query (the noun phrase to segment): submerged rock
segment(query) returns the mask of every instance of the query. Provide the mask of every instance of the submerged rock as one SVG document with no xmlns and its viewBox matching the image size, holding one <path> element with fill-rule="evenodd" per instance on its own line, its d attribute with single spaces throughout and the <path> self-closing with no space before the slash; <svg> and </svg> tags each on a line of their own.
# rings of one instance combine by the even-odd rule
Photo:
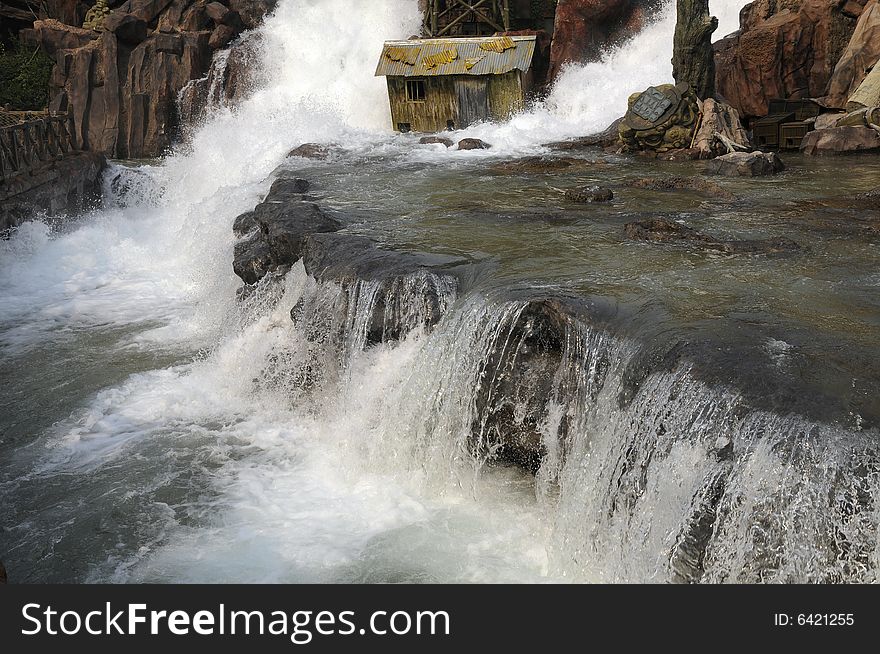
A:
<svg viewBox="0 0 880 654">
<path fill-rule="evenodd" d="M 614 193 L 608 188 L 597 186 L 589 186 L 570 189 L 565 193 L 565 197 L 568 201 L 582 204 L 608 202 L 614 198 Z"/>
<path fill-rule="evenodd" d="M 801 145 L 801 151 L 808 155 L 830 155 L 880 151 L 880 132 L 870 127 L 845 126 L 828 129 L 813 131 L 806 135 Z"/>
<path fill-rule="evenodd" d="M 734 177 L 752 177 L 774 175 L 786 168 L 776 153 L 750 152 L 734 152 L 729 154 L 718 157 L 707 164 L 707 171 L 713 174 Z"/>
<path fill-rule="evenodd" d="M 626 183 L 629 187 L 663 192 L 674 191 L 693 191 L 716 198 L 727 200 L 735 199 L 734 195 L 715 182 L 701 177 L 687 177 L 673 176 L 671 177 L 658 177 L 640 178 Z"/>
<path fill-rule="evenodd" d="M 296 157 L 319 160 L 325 160 L 330 157 L 331 152 L 329 147 L 325 145 L 314 143 L 306 143 L 295 148 L 288 153 L 287 158 Z"/>
<path fill-rule="evenodd" d="M 723 240 L 707 235 L 681 223 L 663 218 L 654 218 L 625 224 L 624 231 L 629 239 L 657 243 L 682 243 L 725 254 L 772 253 L 799 250 L 801 246 L 787 238 L 744 240 Z"/>
<path fill-rule="evenodd" d="M 0 561 L 0 584 L 7 584 L 8 580 L 7 572 L 5 567 L 2 561 Z"/>
<path fill-rule="evenodd" d="M 571 157 L 556 157 L 532 156 L 496 164 L 490 167 L 490 171 L 494 173 L 506 174 L 510 173 L 539 174 L 558 172 L 571 172 L 581 169 L 586 169 L 607 164 L 604 160 L 594 161 Z"/>
<path fill-rule="evenodd" d="M 445 137 L 435 136 L 428 136 L 422 137 L 419 141 L 419 143 L 424 145 L 435 144 L 441 144 L 448 148 L 453 146 L 454 142 L 450 139 Z"/>
<path fill-rule="evenodd" d="M 458 142 L 458 150 L 462 150 L 491 149 L 491 145 L 479 139 L 473 138 L 465 138 Z"/>
</svg>

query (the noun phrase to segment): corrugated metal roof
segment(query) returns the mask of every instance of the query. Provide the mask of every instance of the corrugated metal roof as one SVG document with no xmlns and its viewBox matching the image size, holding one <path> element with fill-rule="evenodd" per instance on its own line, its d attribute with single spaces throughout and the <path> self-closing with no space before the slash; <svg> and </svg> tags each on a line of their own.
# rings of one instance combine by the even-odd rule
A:
<svg viewBox="0 0 880 654">
<path fill-rule="evenodd" d="M 412 77 L 458 75 L 476 75 L 502 74 L 518 69 L 526 73 L 531 66 L 535 49 L 536 36 L 429 39 L 385 42 L 375 76 L 399 76 Z"/>
</svg>

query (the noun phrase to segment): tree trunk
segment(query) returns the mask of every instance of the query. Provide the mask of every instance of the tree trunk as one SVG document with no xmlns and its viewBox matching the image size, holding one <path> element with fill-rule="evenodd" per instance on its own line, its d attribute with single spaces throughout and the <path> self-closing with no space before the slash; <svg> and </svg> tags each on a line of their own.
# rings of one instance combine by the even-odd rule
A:
<svg viewBox="0 0 880 654">
<path fill-rule="evenodd" d="M 709 13 L 708 0 L 677 0 L 677 24 L 674 38 L 673 73 L 676 83 L 688 83 L 699 98 L 704 100 L 715 96 L 715 69 L 712 36 L 718 27 L 718 20 Z"/>
</svg>

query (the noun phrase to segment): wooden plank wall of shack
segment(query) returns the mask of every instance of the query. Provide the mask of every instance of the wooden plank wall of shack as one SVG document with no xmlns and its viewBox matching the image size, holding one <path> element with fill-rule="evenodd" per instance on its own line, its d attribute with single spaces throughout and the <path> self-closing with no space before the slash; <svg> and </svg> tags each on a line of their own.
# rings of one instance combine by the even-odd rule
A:
<svg viewBox="0 0 880 654">
<path fill-rule="evenodd" d="M 49 114 L 28 114 L 16 122 L 13 115 L 4 112 L 0 129 L 0 181 L 6 181 L 19 175 L 32 173 L 49 162 L 57 160 L 74 149 L 68 127 L 69 120 L 66 114 L 55 115 Z"/>
<path fill-rule="evenodd" d="M 407 100 L 406 84 L 408 79 L 413 82 L 417 78 L 387 77 L 393 122 L 396 129 L 402 123 L 409 124 L 412 131 L 421 132 L 437 132 L 447 128 L 447 120 L 458 121 L 457 100 L 454 77 L 434 77 L 422 79 L 425 85 L 426 97 L 424 101 L 412 102 Z"/>
<path fill-rule="evenodd" d="M 489 77 L 489 95 L 490 119 L 497 121 L 503 121 L 508 119 L 516 113 L 524 109 L 525 101 L 525 95 L 523 85 L 522 74 L 518 69 L 502 75 L 494 75 Z"/>
<path fill-rule="evenodd" d="M 502 75 L 472 76 L 452 76 L 419 78 L 387 77 L 393 124 L 396 129 L 401 124 L 408 124 L 411 130 L 417 132 L 435 132 L 447 129 L 450 120 L 457 130 L 479 120 L 490 120 L 503 121 L 524 108 L 524 92 L 521 71 L 515 70 Z M 425 100 L 416 102 L 407 100 L 406 80 L 423 82 L 425 86 Z M 462 93 L 464 86 L 468 88 L 468 93 Z"/>
</svg>

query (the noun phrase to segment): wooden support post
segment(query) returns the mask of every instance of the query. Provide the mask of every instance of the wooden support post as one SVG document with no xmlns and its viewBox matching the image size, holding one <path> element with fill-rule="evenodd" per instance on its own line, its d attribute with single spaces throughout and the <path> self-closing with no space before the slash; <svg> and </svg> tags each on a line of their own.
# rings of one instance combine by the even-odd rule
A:
<svg viewBox="0 0 880 654">
<path fill-rule="evenodd" d="M 504 31 L 511 31 L 510 0 L 502 0 L 502 19 L 504 27 Z"/>
</svg>

